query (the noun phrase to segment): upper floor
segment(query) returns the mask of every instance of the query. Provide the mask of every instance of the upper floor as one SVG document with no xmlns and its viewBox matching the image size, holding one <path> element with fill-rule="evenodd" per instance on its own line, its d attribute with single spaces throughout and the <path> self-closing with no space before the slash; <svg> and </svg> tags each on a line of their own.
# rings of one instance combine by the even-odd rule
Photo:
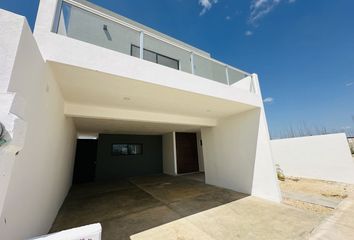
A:
<svg viewBox="0 0 354 240">
<path fill-rule="evenodd" d="M 166 118 L 161 117 L 163 123 L 167 117 L 177 123 L 193 122 L 197 125 L 214 126 L 219 119 L 252 109 L 263 106 L 257 75 L 248 73 L 213 59 L 210 54 L 138 23 L 83 0 L 41 0 L 37 16 L 34 32 L 34 36 L 42 56 L 48 64 L 61 88 L 66 105 L 65 115 L 70 116 L 77 116 L 81 110 L 80 116 L 91 117 L 118 118 L 122 117 L 122 112 L 117 113 L 117 109 L 139 112 L 139 118 L 148 116 L 147 112 L 169 114 Z M 131 111 L 125 119 L 139 119 L 131 117 Z M 155 121 L 157 117 L 153 115 L 150 119 Z"/>
<path fill-rule="evenodd" d="M 168 67 L 215 81 L 225 84 L 231 85 L 250 75 L 249 73 L 243 71 L 211 58 L 210 54 L 175 39 L 131 20 L 82 0 L 64 0 L 59 1 L 53 23 L 52 32 L 89 43 L 142 59 Z"/>
</svg>

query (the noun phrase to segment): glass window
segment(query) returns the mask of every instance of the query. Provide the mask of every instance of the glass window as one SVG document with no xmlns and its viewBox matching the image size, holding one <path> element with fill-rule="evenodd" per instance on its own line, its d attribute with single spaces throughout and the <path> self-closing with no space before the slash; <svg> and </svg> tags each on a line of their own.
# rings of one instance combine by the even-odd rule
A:
<svg viewBox="0 0 354 240">
<path fill-rule="evenodd" d="M 173 68 L 179 70 L 179 61 L 175 59 L 168 57 L 146 49 L 144 49 L 143 58 L 145 60 L 152 62 L 157 63 L 161 65 Z M 133 45 L 131 47 L 131 56 L 138 57 L 139 59 L 140 55 L 140 47 Z"/>
<path fill-rule="evenodd" d="M 131 56 L 133 56 L 139 58 L 140 58 L 140 47 L 138 47 L 134 45 L 132 45 L 131 48 Z"/>
<path fill-rule="evenodd" d="M 131 155 L 137 155 L 142 154 L 142 145 L 140 144 L 129 144 L 128 147 L 128 153 Z"/>
<path fill-rule="evenodd" d="M 157 55 L 157 63 L 165 66 L 173 68 L 178 70 L 179 68 L 179 62 L 177 60 L 167 57 L 161 55 Z"/>
<path fill-rule="evenodd" d="M 112 154 L 117 155 L 128 155 L 128 145 L 126 144 L 113 144 L 112 147 Z"/>
<path fill-rule="evenodd" d="M 123 155 L 138 155 L 142 154 L 142 148 L 143 150 L 142 144 L 123 144 L 119 143 L 121 144 L 112 144 L 112 155 L 120 156 Z"/>
<path fill-rule="evenodd" d="M 143 59 L 151 62 L 157 63 L 157 54 L 151 51 L 144 49 L 144 55 Z"/>
</svg>

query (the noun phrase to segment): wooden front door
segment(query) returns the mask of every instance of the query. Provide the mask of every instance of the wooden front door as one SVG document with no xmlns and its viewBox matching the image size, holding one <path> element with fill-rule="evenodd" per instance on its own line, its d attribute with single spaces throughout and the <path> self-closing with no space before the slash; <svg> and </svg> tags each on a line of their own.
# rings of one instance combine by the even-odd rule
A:
<svg viewBox="0 0 354 240">
<path fill-rule="evenodd" d="M 199 171 L 198 156 L 197 145 L 197 141 L 196 134 L 194 133 L 176 133 L 176 141 L 177 163 L 177 170 L 178 174 L 186 173 L 197 172 Z"/>
</svg>

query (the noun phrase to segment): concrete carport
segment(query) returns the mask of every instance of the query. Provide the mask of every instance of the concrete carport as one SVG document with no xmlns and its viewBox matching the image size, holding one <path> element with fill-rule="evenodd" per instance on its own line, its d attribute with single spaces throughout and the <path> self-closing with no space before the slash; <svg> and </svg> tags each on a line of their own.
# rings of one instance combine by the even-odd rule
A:
<svg viewBox="0 0 354 240">
<path fill-rule="evenodd" d="M 73 118 L 78 134 L 78 138 L 73 178 L 74 183 L 59 212 L 50 232 L 55 232 L 92 223 L 100 222 L 103 227 L 103 239 L 128 239 L 132 235 L 152 228 L 226 203 L 246 197 L 245 194 L 205 184 L 203 169 L 203 154 L 200 130 L 195 126 L 168 124 L 156 124 L 147 122 L 95 119 L 89 118 Z M 184 149 L 180 149 L 177 143 L 179 134 L 195 134 L 195 140 L 195 160 L 198 168 L 188 174 L 180 172 L 178 156 Z M 112 145 L 117 144 L 141 144 L 142 150 L 140 154 L 115 155 L 112 151 Z M 95 172 L 91 179 L 84 178 L 89 170 L 88 161 L 94 161 Z M 94 146 L 89 142 L 96 142 L 97 146 L 96 152 L 93 150 Z M 78 166 L 78 161 L 85 162 L 82 166 Z"/>
<path fill-rule="evenodd" d="M 64 115 L 74 119 L 78 132 L 110 133 L 115 132 L 122 134 L 153 134 L 164 135 L 164 140 L 171 143 L 171 132 L 198 132 L 203 145 L 202 151 L 206 183 L 226 188 L 276 201 L 281 200 L 270 150 L 268 130 L 262 106 L 262 99 L 257 95 L 251 95 L 234 87 L 225 86 L 221 84 L 210 86 L 203 80 L 198 84 L 195 79 L 183 80 L 192 76 L 178 71 L 163 74 L 177 79 L 170 80 L 165 78 L 158 79 L 160 75 L 151 73 L 156 66 L 146 61 L 134 63 L 129 62 L 140 60 L 122 55 L 127 64 L 131 66 L 138 64 L 149 64 L 146 75 L 141 71 L 133 73 L 143 76 L 133 76 L 137 79 L 132 79 L 125 76 L 103 72 L 107 67 L 99 61 L 97 66 L 102 66 L 102 71 L 95 70 L 80 67 L 82 58 L 70 60 L 77 61 L 73 66 L 57 62 L 49 61 L 50 66 L 61 88 L 65 102 Z M 171 150 L 163 156 L 165 174 L 177 174 L 176 165 L 172 164 L 175 153 Z M 217 86 L 221 91 L 210 91 Z M 218 94 L 223 91 L 230 92 L 227 94 Z M 97 61 L 92 56 L 91 61 Z M 116 59 L 119 64 L 123 61 Z M 170 71 L 167 67 L 164 71 Z M 149 79 L 143 78 L 149 75 Z"/>
<path fill-rule="evenodd" d="M 61 88 L 65 102 L 64 115 L 73 119 L 77 133 L 87 135 L 98 134 L 98 148 L 106 145 L 103 159 L 97 159 L 95 182 L 84 185 L 77 185 L 72 188 L 61 209 L 50 231 L 54 231 L 96 222 L 103 223 L 103 239 L 125 239 L 134 234 L 175 220 L 253 195 L 278 201 L 276 177 L 270 157 L 265 119 L 261 108 L 243 103 L 186 91 L 168 86 L 163 86 L 87 69 L 50 62 L 50 66 Z M 117 157 L 111 157 L 111 148 L 114 143 L 142 143 L 133 139 L 143 137 L 147 138 L 160 137 L 162 146 L 162 162 L 161 171 L 155 168 L 144 173 L 138 161 L 129 167 L 141 168 L 136 174 L 124 174 L 129 172 L 118 166 Z M 204 171 L 203 180 L 179 176 L 177 137 L 178 133 L 196 133 L 198 171 Z M 124 136 L 133 136 L 130 142 L 123 140 Z M 110 143 L 100 145 L 100 139 L 105 139 Z M 249 99 L 256 104 L 257 99 Z M 147 150 L 144 144 L 143 153 Z M 107 161 L 113 164 L 107 166 Z M 154 159 L 146 158 L 149 162 Z M 149 167 L 157 162 L 153 161 Z M 91 188 L 96 190 L 91 192 Z"/>
<path fill-rule="evenodd" d="M 50 232 L 55 232 L 97 222 L 101 223 L 103 228 L 103 240 L 116 239 L 129 239 L 130 236 L 155 227 L 244 198 L 250 195 L 227 189 L 205 184 L 203 153 L 203 145 L 200 126 L 169 124 L 119 120 L 72 117 L 79 137 L 77 146 L 80 147 L 80 141 L 97 141 L 97 151 L 92 151 L 92 147 L 86 145 L 82 150 L 84 151 L 82 160 L 87 162 L 93 156 L 95 163 L 95 174 L 91 180 L 73 185 L 60 210 L 51 228 Z M 176 136 L 182 132 L 196 135 L 195 147 L 197 151 L 197 162 L 200 173 L 182 174 L 178 172 L 178 166 Z M 138 155 L 125 155 L 119 156 L 112 154 L 112 147 L 114 143 L 142 144 L 142 153 Z M 87 164 L 83 169 L 77 166 L 77 162 L 81 160 L 77 149 L 74 171 L 74 181 L 78 179 L 75 175 L 80 175 L 80 171 L 86 171 Z M 88 151 L 92 156 L 86 156 Z"/>
</svg>

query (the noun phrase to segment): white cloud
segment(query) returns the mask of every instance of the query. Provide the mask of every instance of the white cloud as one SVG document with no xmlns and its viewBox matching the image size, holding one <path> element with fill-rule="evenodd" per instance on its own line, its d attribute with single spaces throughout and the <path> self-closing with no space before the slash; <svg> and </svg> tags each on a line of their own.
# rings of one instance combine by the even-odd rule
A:
<svg viewBox="0 0 354 240">
<path fill-rule="evenodd" d="M 266 97 L 268 98 L 263 99 L 263 102 L 269 104 L 274 102 L 274 98 L 270 97 Z"/>
<path fill-rule="evenodd" d="M 201 10 L 200 15 L 204 15 L 207 11 L 211 9 L 212 5 L 217 3 L 219 1 L 217 0 L 199 0 L 199 5 L 203 6 L 202 7 L 202 12 Z"/>
<path fill-rule="evenodd" d="M 284 0 L 252 0 L 250 7 L 251 13 L 250 12 L 249 22 L 252 24 L 256 24 L 257 21 L 262 18 L 273 10 L 276 6 L 282 2 L 286 1 Z M 287 3 L 293 3 L 297 0 L 286 0 Z"/>
<path fill-rule="evenodd" d="M 344 85 L 347 87 L 349 87 L 354 85 L 354 82 L 349 82 Z"/>
<path fill-rule="evenodd" d="M 245 32 L 245 36 L 249 36 L 253 35 L 253 32 L 248 30 L 248 31 Z"/>
</svg>

